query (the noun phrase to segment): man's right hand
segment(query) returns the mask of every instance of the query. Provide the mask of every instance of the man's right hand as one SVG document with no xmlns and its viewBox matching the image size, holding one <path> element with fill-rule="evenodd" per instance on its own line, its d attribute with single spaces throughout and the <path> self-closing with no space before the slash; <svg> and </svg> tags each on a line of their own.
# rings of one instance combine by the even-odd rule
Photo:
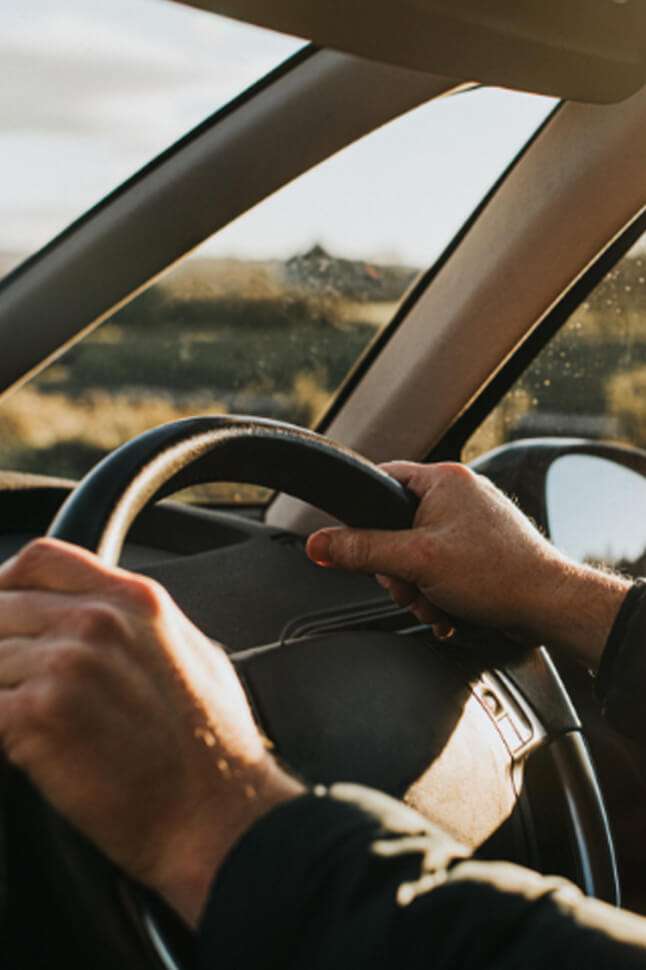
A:
<svg viewBox="0 0 646 970">
<path fill-rule="evenodd" d="M 320 564 L 356 571 L 373 572 L 398 604 L 409 608 L 422 622 L 434 623 L 441 635 L 458 619 L 501 629 L 525 644 L 547 643 L 567 650 L 595 670 L 613 621 L 630 582 L 570 561 L 555 549 L 513 503 L 488 480 L 460 464 L 448 463 L 425 465 L 397 461 L 381 467 L 421 499 L 412 529 L 401 531 L 346 529 L 324 529 L 310 537 L 307 547 L 308 556 Z"/>
</svg>

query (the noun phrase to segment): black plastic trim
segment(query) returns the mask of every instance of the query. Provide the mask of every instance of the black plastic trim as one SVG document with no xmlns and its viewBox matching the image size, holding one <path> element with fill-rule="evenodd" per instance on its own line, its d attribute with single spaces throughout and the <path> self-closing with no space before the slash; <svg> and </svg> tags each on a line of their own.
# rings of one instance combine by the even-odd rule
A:
<svg viewBox="0 0 646 970">
<path fill-rule="evenodd" d="M 605 276 L 646 230 L 646 210 L 641 210 L 624 230 L 597 258 L 563 295 L 540 324 L 529 333 L 506 363 L 491 378 L 468 407 L 459 415 L 424 460 L 431 461 L 459 460 L 465 443 L 538 354 L 542 350 L 599 282 Z"/>
<path fill-rule="evenodd" d="M 646 476 L 646 451 L 632 447 L 603 441 L 558 436 L 531 438 L 508 442 L 477 458 L 471 464 L 472 469 L 488 478 L 507 494 L 513 496 L 521 508 L 548 537 L 550 532 L 546 501 L 545 483 L 550 466 L 561 456 L 579 454 L 600 457 Z"/>
<path fill-rule="evenodd" d="M 572 731 L 559 737 L 533 754 L 526 765 L 524 789 L 519 804 L 537 856 L 530 863 L 540 871 L 550 873 L 567 862 L 567 867 L 559 871 L 579 886 L 583 892 L 617 906 L 621 906 L 621 892 L 613 840 L 606 810 L 586 741 L 580 731 Z"/>
</svg>

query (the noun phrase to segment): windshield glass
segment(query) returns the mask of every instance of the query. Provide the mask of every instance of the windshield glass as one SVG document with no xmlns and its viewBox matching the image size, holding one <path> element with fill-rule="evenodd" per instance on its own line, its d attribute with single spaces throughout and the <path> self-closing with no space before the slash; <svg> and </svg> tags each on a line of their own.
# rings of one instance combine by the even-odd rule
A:
<svg viewBox="0 0 646 970">
<path fill-rule="evenodd" d="M 476 205 L 554 105 L 550 100 L 506 91 L 475 89 L 428 103 L 376 131 L 311 170 L 236 220 L 5 401 L 0 416 L 0 463 L 8 468 L 79 478 L 105 453 L 139 432 L 168 420 L 200 413 L 248 413 L 313 426 L 363 351 L 388 323 L 421 270 L 434 261 Z M 210 486 L 191 495 L 209 501 L 258 500 L 264 494 L 250 487 Z"/>
<path fill-rule="evenodd" d="M 176 3 L 151 0 L 22 0 L 0 5 L 0 61 L 2 68 L 0 103 L 0 278 L 177 138 L 268 72 L 301 46 L 303 42 Z"/>
</svg>

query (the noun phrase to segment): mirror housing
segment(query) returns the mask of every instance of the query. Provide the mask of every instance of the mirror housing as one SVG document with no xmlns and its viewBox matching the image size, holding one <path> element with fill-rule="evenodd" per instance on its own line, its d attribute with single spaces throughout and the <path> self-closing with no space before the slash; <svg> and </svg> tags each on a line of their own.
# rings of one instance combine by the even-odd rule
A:
<svg viewBox="0 0 646 970">
<path fill-rule="evenodd" d="M 501 446 L 472 463 L 472 469 L 487 476 L 508 494 L 516 498 L 521 507 L 560 550 L 577 561 L 612 566 L 632 575 L 642 575 L 646 570 L 646 452 L 619 445 L 579 439 L 542 438 L 515 442 Z"/>
</svg>

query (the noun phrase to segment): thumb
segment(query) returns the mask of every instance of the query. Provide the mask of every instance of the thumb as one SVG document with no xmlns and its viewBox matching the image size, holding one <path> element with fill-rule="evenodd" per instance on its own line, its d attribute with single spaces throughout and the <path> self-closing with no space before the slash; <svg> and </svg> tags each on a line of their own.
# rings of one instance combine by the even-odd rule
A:
<svg viewBox="0 0 646 970">
<path fill-rule="evenodd" d="M 419 558 L 414 554 L 415 536 L 411 530 L 400 531 L 341 528 L 326 528 L 315 533 L 309 537 L 306 547 L 306 554 L 317 564 L 356 572 L 381 573 L 410 582 L 415 583 L 418 571 L 415 567 L 415 561 Z"/>
</svg>

